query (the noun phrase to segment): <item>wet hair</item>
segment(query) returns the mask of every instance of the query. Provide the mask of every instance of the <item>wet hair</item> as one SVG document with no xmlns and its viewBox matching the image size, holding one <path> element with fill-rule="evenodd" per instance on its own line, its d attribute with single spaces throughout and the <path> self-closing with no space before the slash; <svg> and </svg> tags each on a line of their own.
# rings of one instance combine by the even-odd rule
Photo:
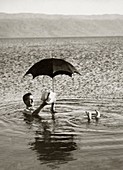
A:
<svg viewBox="0 0 123 170">
<path fill-rule="evenodd" d="M 25 104 L 25 100 L 31 95 L 33 95 L 31 93 L 27 93 L 23 96 L 23 100 Z"/>
</svg>

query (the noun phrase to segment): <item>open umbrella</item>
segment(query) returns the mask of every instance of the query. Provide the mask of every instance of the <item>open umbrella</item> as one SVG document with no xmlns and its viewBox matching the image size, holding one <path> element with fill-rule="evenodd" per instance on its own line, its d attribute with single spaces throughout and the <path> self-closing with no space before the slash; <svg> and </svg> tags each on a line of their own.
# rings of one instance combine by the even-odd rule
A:
<svg viewBox="0 0 123 170">
<path fill-rule="evenodd" d="M 33 78 L 34 78 L 40 75 L 45 75 L 49 76 L 53 79 L 56 75 L 63 74 L 67 75 L 71 77 L 72 77 L 72 74 L 75 73 L 80 74 L 74 66 L 70 63 L 62 59 L 50 58 L 46 59 L 43 59 L 40 61 L 36 63 L 27 71 L 25 75 L 30 74 L 32 74 Z M 54 87 L 53 88 L 54 90 Z"/>
</svg>

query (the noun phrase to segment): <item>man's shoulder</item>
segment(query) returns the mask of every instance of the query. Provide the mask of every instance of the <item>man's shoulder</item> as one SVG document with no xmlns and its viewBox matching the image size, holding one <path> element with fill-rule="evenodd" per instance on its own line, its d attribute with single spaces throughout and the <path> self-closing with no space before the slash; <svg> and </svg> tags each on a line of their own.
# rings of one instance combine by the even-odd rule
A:
<svg viewBox="0 0 123 170">
<path fill-rule="evenodd" d="M 33 108 L 27 108 L 23 110 L 24 115 L 25 114 L 32 115 L 32 113 L 33 113 L 35 109 Z"/>
</svg>

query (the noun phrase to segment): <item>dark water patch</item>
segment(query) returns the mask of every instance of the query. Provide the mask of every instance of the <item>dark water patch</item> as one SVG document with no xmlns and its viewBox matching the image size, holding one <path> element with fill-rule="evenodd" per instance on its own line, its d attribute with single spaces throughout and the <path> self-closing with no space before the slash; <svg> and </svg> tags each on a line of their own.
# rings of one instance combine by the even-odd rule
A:
<svg viewBox="0 0 123 170">
<path fill-rule="evenodd" d="M 59 167 L 59 165 L 64 163 L 64 164 L 70 161 L 72 161 L 75 159 L 72 156 L 71 152 L 77 149 L 77 145 L 76 144 L 73 140 L 73 136 L 71 135 L 66 135 L 62 134 L 60 139 L 60 136 L 57 134 L 53 135 L 49 134 L 51 135 L 45 133 L 42 138 L 40 137 L 35 138 L 35 142 L 29 143 L 31 149 L 37 152 L 38 156 L 39 161 L 40 159 L 41 164 L 45 164 L 54 166 L 55 168 Z"/>
</svg>

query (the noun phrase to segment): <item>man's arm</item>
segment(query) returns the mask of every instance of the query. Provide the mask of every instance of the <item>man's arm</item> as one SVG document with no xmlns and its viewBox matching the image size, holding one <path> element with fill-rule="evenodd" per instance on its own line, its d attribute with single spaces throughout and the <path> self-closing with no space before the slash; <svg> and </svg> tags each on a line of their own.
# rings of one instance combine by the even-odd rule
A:
<svg viewBox="0 0 123 170">
<path fill-rule="evenodd" d="M 37 116 L 41 109 L 46 105 L 48 104 L 44 101 L 43 103 L 42 101 L 42 103 L 37 109 L 33 111 L 32 115 L 35 116 Z"/>
</svg>

